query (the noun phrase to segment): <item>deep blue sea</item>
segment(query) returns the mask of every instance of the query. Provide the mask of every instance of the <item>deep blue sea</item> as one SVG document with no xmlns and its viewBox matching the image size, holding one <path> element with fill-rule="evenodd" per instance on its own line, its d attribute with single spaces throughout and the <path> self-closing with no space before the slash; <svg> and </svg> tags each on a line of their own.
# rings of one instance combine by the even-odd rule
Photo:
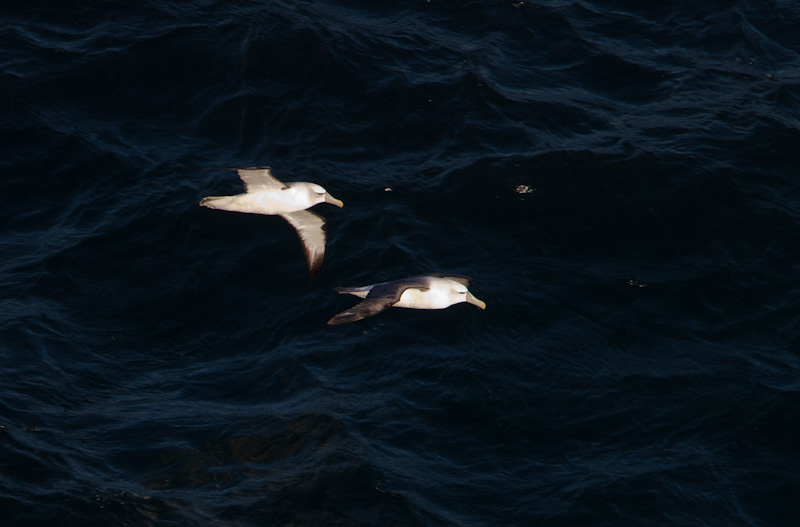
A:
<svg viewBox="0 0 800 527">
<path fill-rule="evenodd" d="M 751 527 L 796 526 L 800 518 L 800 4 L 797 0 L 711 0 L 659 2 L 620 0 L 418 0 L 391 2 L 356 0 L 101 0 L 78 2 L 8 0 L 0 9 L 0 519 L 3 526 L 122 526 Z M 284 181 L 315 181 L 346 204 L 313 208 L 327 219 L 328 247 L 320 275 L 311 281 L 297 234 L 278 217 L 212 211 L 198 206 L 201 197 L 243 192 L 234 167 L 268 166 Z M 440 311 L 393 309 L 356 323 L 329 327 L 326 320 L 359 301 L 334 290 L 430 272 L 466 274 L 486 310 L 462 303 Z"/>
</svg>

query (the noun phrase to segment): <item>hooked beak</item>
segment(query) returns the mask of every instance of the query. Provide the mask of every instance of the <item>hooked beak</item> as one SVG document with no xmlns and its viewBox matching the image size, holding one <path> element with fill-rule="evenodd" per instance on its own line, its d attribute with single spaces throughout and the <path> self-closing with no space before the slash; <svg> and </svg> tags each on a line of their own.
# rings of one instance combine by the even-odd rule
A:
<svg viewBox="0 0 800 527">
<path fill-rule="evenodd" d="M 335 205 L 341 208 L 343 207 L 343 202 L 335 198 L 328 193 L 326 193 L 325 196 L 325 202 L 328 203 Z"/>
<path fill-rule="evenodd" d="M 466 297 L 466 302 L 474 305 L 478 307 L 482 310 L 486 308 L 486 304 L 482 301 L 477 298 L 469 292 L 467 292 Z"/>
</svg>

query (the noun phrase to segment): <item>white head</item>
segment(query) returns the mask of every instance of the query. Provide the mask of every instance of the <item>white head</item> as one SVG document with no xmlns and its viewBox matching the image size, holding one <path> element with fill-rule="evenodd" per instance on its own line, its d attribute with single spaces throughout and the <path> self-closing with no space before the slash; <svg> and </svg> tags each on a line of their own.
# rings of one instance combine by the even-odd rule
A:
<svg viewBox="0 0 800 527">
<path fill-rule="evenodd" d="M 468 291 L 468 289 L 464 284 L 457 282 L 453 282 L 453 286 L 451 287 L 450 296 L 453 304 L 464 302 L 472 304 L 482 309 L 486 308 L 486 303 L 478 299 Z"/>
<path fill-rule="evenodd" d="M 343 202 L 333 197 L 321 186 L 315 183 L 299 182 L 287 183 L 290 187 L 306 194 L 311 205 L 326 202 L 335 205 L 339 207 L 343 207 Z"/>
<path fill-rule="evenodd" d="M 465 282 L 461 279 L 436 276 L 426 277 L 429 289 L 420 295 L 426 297 L 426 302 L 435 307 L 425 307 L 429 309 L 438 309 L 445 308 L 451 305 L 464 302 L 472 304 L 484 310 L 487 305 L 470 293 Z"/>
</svg>

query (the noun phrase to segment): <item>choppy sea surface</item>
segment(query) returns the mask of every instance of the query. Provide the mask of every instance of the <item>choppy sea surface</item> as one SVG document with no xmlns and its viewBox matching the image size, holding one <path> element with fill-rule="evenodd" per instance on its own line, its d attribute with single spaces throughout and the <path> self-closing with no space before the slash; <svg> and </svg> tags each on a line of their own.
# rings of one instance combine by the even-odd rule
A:
<svg viewBox="0 0 800 527">
<path fill-rule="evenodd" d="M 37 2 L 5 2 L 0 13 L 0 510 L 3 525 L 140 526 L 795 526 L 800 516 L 800 5 L 796 0 L 609 1 L 258 1 L 254 0 Z M 310 281 L 297 235 L 280 218 L 213 211 L 197 206 L 203 196 L 241 193 L 241 182 L 229 168 L 265 165 L 284 181 L 314 181 L 345 202 L 345 207 L 315 206 L 328 220 L 328 246 L 321 274 Z M 333 290 L 430 272 L 467 274 L 486 311 L 463 303 L 441 311 L 391 310 L 354 324 L 327 327 L 327 319 L 358 301 Z"/>
</svg>

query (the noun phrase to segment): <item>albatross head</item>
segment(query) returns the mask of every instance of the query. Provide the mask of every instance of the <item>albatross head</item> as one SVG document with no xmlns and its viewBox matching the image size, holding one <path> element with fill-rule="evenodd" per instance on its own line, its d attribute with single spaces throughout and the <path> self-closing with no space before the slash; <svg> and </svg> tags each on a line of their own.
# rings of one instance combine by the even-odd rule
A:
<svg viewBox="0 0 800 527">
<path fill-rule="evenodd" d="M 308 194 L 309 200 L 312 204 L 316 204 L 326 202 L 335 205 L 339 207 L 343 207 L 343 202 L 333 197 L 320 185 L 312 183 L 295 183 L 291 185 L 294 188 L 303 188 Z"/>
<path fill-rule="evenodd" d="M 454 282 L 450 292 L 450 296 L 453 302 L 451 303 L 458 303 L 465 302 L 476 306 L 482 309 L 486 309 L 486 304 L 474 296 L 462 283 Z"/>
</svg>

